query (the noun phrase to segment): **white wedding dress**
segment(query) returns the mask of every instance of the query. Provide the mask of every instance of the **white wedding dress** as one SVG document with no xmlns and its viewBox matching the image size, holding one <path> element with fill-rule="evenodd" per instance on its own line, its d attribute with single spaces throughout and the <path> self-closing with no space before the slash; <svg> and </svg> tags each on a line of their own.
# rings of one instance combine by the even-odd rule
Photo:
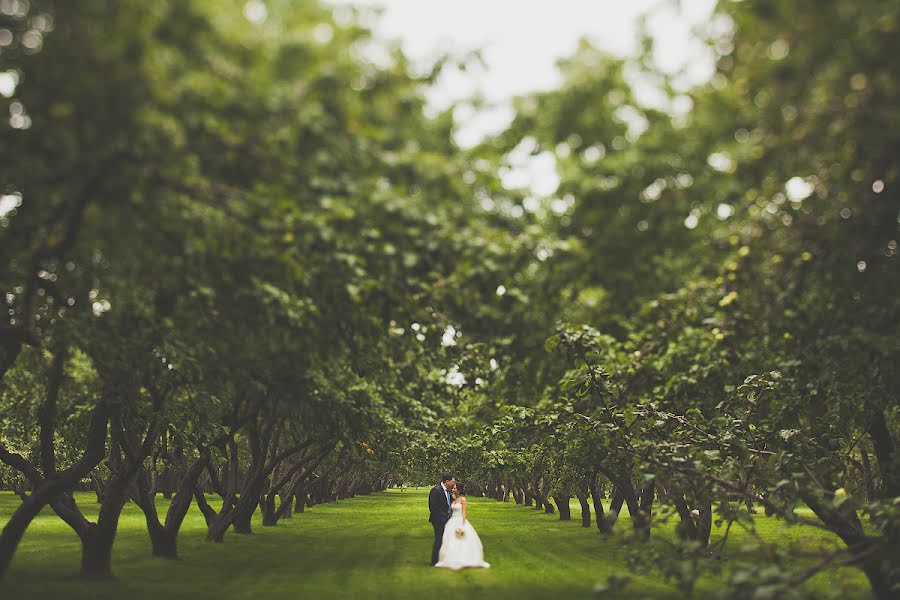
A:
<svg viewBox="0 0 900 600">
<path fill-rule="evenodd" d="M 462 517 L 462 508 L 461 503 L 454 503 L 451 507 L 452 515 L 445 527 L 442 540 L 442 544 L 439 553 L 439 560 L 434 567 L 443 567 L 455 570 L 468 567 L 476 567 L 489 568 L 490 564 L 483 560 L 483 547 L 479 537 L 468 519 L 463 526 Z M 465 531 L 463 537 L 458 537 L 456 531 L 459 527 Z"/>
</svg>

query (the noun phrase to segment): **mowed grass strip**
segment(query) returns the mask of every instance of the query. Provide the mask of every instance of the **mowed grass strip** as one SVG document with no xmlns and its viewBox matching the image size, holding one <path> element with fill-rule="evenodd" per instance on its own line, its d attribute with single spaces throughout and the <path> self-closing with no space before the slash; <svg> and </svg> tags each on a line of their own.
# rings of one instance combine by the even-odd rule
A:
<svg viewBox="0 0 900 600">
<path fill-rule="evenodd" d="M 195 505 L 187 516 L 179 538 L 179 561 L 152 559 L 143 514 L 130 502 L 123 512 L 112 560 L 116 581 L 96 583 L 77 580 L 81 546 L 73 531 L 47 509 L 29 527 L 7 576 L 0 584 L 0 598 L 135 599 L 318 598 L 415 599 L 460 593 L 468 597 L 524 600 L 534 598 L 594 598 L 593 586 L 612 574 L 633 576 L 621 598 L 681 598 L 681 593 L 654 574 L 635 574 L 625 561 L 625 544 L 620 535 L 603 539 L 595 529 L 580 527 L 580 505 L 572 501 L 572 521 L 566 523 L 535 509 L 483 498 L 469 498 L 469 517 L 481 537 L 492 569 L 473 569 L 456 572 L 429 567 L 432 530 L 427 521 L 427 490 L 406 488 L 316 506 L 274 527 L 262 527 L 257 517 L 252 536 L 228 534 L 224 545 L 205 542 L 206 526 Z M 834 538 L 817 530 L 759 517 L 756 525 L 765 538 L 784 542 L 834 543 Z M 869 598 L 865 578 L 853 568 L 819 574 L 807 584 L 813 589 L 844 589 L 846 598 Z M 12 493 L 0 492 L 0 524 L 4 524 L 20 501 Z M 89 517 L 96 517 L 97 505 L 92 494 L 78 494 L 77 500 Z M 721 586 L 725 575 L 704 577 L 699 592 Z M 631 527 L 625 512 L 616 527 L 625 534 Z M 654 535 L 673 535 L 669 527 L 654 531 Z M 159 497 L 159 510 L 163 515 L 168 502 Z M 732 532 L 739 539 L 747 534 Z"/>
</svg>

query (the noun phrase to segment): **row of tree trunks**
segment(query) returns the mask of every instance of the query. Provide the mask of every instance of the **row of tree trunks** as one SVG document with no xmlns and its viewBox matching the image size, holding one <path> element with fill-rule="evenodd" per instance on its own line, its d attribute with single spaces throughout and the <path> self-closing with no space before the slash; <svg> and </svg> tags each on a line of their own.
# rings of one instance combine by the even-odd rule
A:
<svg viewBox="0 0 900 600">
<path fill-rule="evenodd" d="M 597 526 L 601 533 L 608 534 L 612 532 L 622 506 L 627 505 L 631 517 L 635 534 L 644 539 L 649 537 L 653 504 L 657 494 L 657 488 L 654 480 L 646 481 L 642 488 L 636 491 L 630 473 L 623 475 L 606 468 L 597 467 L 582 483 L 575 493 L 581 508 L 582 526 L 587 528 L 591 527 L 591 503 L 593 507 Z M 527 483 L 511 478 L 503 483 L 503 488 L 509 492 L 517 503 L 550 513 L 558 511 L 560 520 L 571 520 L 571 511 L 569 503 L 572 496 L 560 493 L 554 495 L 551 502 L 548 496 L 549 478 L 542 475 Z M 604 508 L 602 500 L 605 494 L 605 479 L 599 476 L 601 472 L 607 478 L 615 483 L 608 513 Z"/>
<path fill-rule="evenodd" d="M 329 446 L 316 453 L 310 452 L 297 459 L 291 467 L 280 478 L 276 479 L 276 473 L 272 474 L 268 493 L 261 500 L 262 519 L 263 526 L 275 526 L 280 518 L 291 518 L 291 509 L 294 503 L 294 495 L 301 491 L 305 497 L 305 485 L 313 476 L 314 471 L 332 450 L 333 446 Z M 275 506 L 276 495 L 280 496 L 280 503 L 277 510 Z M 303 512 L 302 505 L 298 512 Z"/>
<path fill-rule="evenodd" d="M 207 524 L 207 540 L 216 543 L 223 543 L 226 532 L 233 527 L 236 534 L 250 534 L 252 517 L 259 504 L 266 483 L 282 462 L 305 450 L 313 441 L 308 440 L 291 444 L 279 450 L 284 423 L 278 419 L 274 410 L 264 413 L 264 402 L 245 405 L 247 409 L 243 418 L 232 423 L 229 432 L 218 447 L 225 459 L 225 465 L 217 468 L 210 463 L 202 485 L 194 485 L 194 496 Z M 247 446 L 250 456 L 250 465 L 244 473 L 239 472 L 239 450 L 235 435 L 246 425 Z M 207 483 L 223 500 L 219 512 L 212 508 L 205 498 L 204 487 Z"/>
<path fill-rule="evenodd" d="M 108 579 L 112 577 L 112 550 L 122 509 L 131 496 L 132 486 L 136 476 L 153 450 L 159 434 L 161 413 L 166 401 L 166 394 L 150 386 L 152 401 L 151 414 L 146 423 L 124 418 L 122 403 L 114 402 L 110 417 L 110 446 L 107 459 L 110 475 L 103 483 L 103 495 L 96 524 L 86 519 L 70 492 L 51 505 L 55 512 L 75 531 L 82 543 L 81 577 L 89 579 Z"/>
</svg>

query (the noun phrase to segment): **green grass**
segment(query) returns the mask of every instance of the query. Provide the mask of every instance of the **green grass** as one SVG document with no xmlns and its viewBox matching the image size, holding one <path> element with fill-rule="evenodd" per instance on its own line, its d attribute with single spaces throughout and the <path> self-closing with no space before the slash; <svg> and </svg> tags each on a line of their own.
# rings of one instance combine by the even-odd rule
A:
<svg viewBox="0 0 900 600">
<path fill-rule="evenodd" d="M 205 523 L 194 505 L 179 536 L 180 561 L 152 559 L 142 513 L 131 503 L 124 510 L 112 559 L 117 581 L 100 583 L 77 580 L 81 545 L 72 531 L 48 509 L 29 527 L 5 580 L 0 581 L 0 598 L 130 599 L 135 598 L 173 599 L 314 598 L 418 599 L 461 594 L 465 597 L 525 600 L 532 598 L 593 598 L 592 586 L 612 574 L 634 574 L 622 598 L 681 598 L 680 593 L 656 575 L 635 575 L 625 563 L 622 539 L 600 537 L 595 528 L 581 528 L 579 503 L 572 502 L 572 522 L 559 522 L 558 516 L 488 499 L 470 498 L 469 517 L 482 539 L 491 569 L 454 572 L 429 567 L 432 530 L 427 521 L 427 489 L 392 491 L 317 506 L 273 528 L 262 528 L 257 517 L 253 536 L 227 535 L 224 545 L 205 543 Z M 869 598 L 866 581 L 858 570 L 844 569 L 816 575 L 808 584 L 814 589 L 844 588 L 846 598 Z M 786 542 L 807 539 L 831 541 L 812 527 L 788 526 L 760 516 L 757 527 L 768 538 Z M 4 524 L 20 500 L 10 493 L 0 492 L 0 524 Z M 79 494 L 77 499 L 87 514 L 97 516 L 92 494 Z M 700 588 L 710 590 L 723 582 L 709 576 Z M 626 532 L 630 525 L 625 512 L 616 528 Z M 161 512 L 167 504 L 160 498 Z M 664 530 L 653 535 L 670 535 Z"/>
</svg>

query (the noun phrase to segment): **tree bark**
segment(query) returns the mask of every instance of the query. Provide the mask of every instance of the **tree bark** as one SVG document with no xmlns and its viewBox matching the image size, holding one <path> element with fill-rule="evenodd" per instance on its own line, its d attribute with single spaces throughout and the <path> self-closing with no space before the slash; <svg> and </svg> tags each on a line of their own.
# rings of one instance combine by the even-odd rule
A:
<svg viewBox="0 0 900 600">
<path fill-rule="evenodd" d="M 859 554 L 868 556 L 854 565 L 863 571 L 870 583 L 873 597 L 877 600 L 893 600 L 896 596 L 892 587 L 896 582 L 891 573 L 895 561 L 883 551 L 868 553 L 874 546 L 884 544 L 886 540 L 866 535 L 855 511 L 844 507 L 834 508 L 809 493 L 801 493 L 801 498 L 829 529 L 838 535 L 847 546 L 856 550 Z"/>
<path fill-rule="evenodd" d="M 192 493 L 197 485 L 197 481 L 209 461 L 209 454 L 205 452 L 191 466 L 185 474 L 176 491 L 167 511 L 165 525 L 159 521 L 155 503 L 155 489 L 151 484 L 148 488 L 140 478 L 137 492 L 134 498 L 135 502 L 143 511 L 151 541 L 153 556 L 161 558 L 177 559 L 177 537 L 192 500 Z"/>
<path fill-rule="evenodd" d="M 676 528 L 676 534 L 684 539 L 697 540 L 698 536 L 697 525 L 692 516 L 689 508 L 683 494 L 679 493 L 671 493 L 671 498 L 678 514 L 680 518 L 680 523 Z"/>
<path fill-rule="evenodd" d="M 618 486 L 613 488 L 613 490 L 607 520 L 610 532 L 612 530 L 617 520 L 622 506 L 625 501 L 625 495 L 620 490 Z"/>
<path fill-rule="evenodd" d="M 271 503 L 271 507 L 267 506 L 263 512 L 263 525 L 275 526 L 279 518 L 291 518 L 291 508 L 294 496 L 300 491 L 304 501 L 309 478 L 313 475 L 314 471 L 331 451 L 334 446 L 329 446 L 316 455 L 311 455 L 298 461 L 288 472 L 283 479 L 276 484 L 276 489 L 283 489 L 284 486 L 288 486 L 288 491 L 281 499 L 281 503 L 277 511 L 274 510 L 274 489 L 265 500 Z M 297 503 L 297 512 L 303 512 L 303 503 L 299 497 Z M 270 507 L 272 511 L 271 516 L 267 518 L 267 511 Z M 302 467 L 304 471 L 299 471 Z"/>
<path fill-rule="evenodd" d="M 577 498 L 581 507 L 582 527 L 590 528 L 591 524 L 591 515 L 587 492 L 583 491 L 578 493 Z"/>
<path fill-rule="evenodd" d="M 612 526 L 605 516 L 602 502 L 603 496 L 603 485 L 598 480 L 597 473 L 593 472 L 589 480 L 589 487 L 594 509 L 597 527 L 603 535 L 608 534 L 612 532 Z"/>
<path fill-rule="evenodd" d="M 177 549 L 177 543 L 178 529 L 170 530 L 156 522 L 157 523 L 148 523 L 148 531 L 151 539 L 152 553 L 154 557 L 174 560 L 178 558 Z"/>
<path fill-rule="evenodd" d="M 642 490 L 638 506 L 637 514 L 633 516 L 633 528 L 645 539 L 650 538 L 651 522 L 652 507 L 655 497 L 655 492 L 656 486 L 654 480 L 645 484 Z"/>
<path fill-rule="evenodd" d="M 4 446 L 0 443 L 0 460 L 25 473 L 32 482 L 32 492 L 13 514 L 0 535 L 0 579 L 6 573 L 20 541 L 28 526 L 41 510 L 82 479 L 102 460 L 105 447 L 109 414 L 105 404 L 100 404 L 93 410 L 87 436 L 85 451 L 80 460 L 67 469 L 44 479 L 30 463 L 21 456 L 8 452 Z"/>
<path fill-rule="evenodd" d="M 252 533 L 252 517 L 257 508 L 258 502 L 251 502 L 249 503 L 239 504 L 239 508 L 236 508 L 234 518 L 232 523 L 235 533 L 247 535 Z"/>
<path fill-rule="evenodd" d="M 897 451 L 895 442 L 886 421 L 883 411 L 878 411 L 871 420 L 868 431 L 873 443 L 874 451 L 882 481 L 881 491 L 883 497 L 890 498 L 900 496 L 900 458 Z"/>
<path fill-rule="evenodd" d="M 111 566 L 112 549 L 121 512 L 128 498 L 128 489 L 131 477 L 127 472 L 109 486 L 108 493 L 101 505 L 97 523 L 90 526 L 81 538 L 82 542 L 82 551 L 81 576 L 87 579 L 104 580 L 113 578 Z"/>
<path fill-rule="evenodd" d="M 0 346 L 0 382 L 2 380 L 8 370 L 14 365 L 16 360 L 22 349 L 22 343 L 18 340 L 11 341 Z"/>
<path fill-rule="evenodd" d="M 707 501 L 700 504 L 698 511 L 699 513 L 698 519 L 697 534 L 697 539 L 703 547 L 707 547 L 710 539 L 712 526 L 712 507 L 711 502 Z"/>
<path fill-rule="evenodd" d="M 871 465 L 868 453 L 865 448 L 861 448 L 861 470 L 864 483 L 865 497 L 868 502 L 872 502 L 876 500 L 875 488 L 873 478 L 871 472 Z"/>
<path fill-rule="evenodd" d="M 307 496 L 307 491 L 305 486 L 302 485 L 298 487 L 295 496 L 294 513 L 303 513 L 307 504 L 308 497 Z"/>
<path fill-rule="evenodd" d="M 18 507 L 4 527 L 0 536 L 0 579 L 4 576 L 20 541 L 31 522 L 51 500 L 65 489 L 66 484 L 59 478 L 43 481 Z"/>
<path fill-rule="evenodd" d="M 571 515 L 569 503 L 571 497 L 560 495 L 553 497 L 553 501 L 556 505 L 559 515 L 559 521 L 567 521 L 571 520 Z"/>
</svg>

